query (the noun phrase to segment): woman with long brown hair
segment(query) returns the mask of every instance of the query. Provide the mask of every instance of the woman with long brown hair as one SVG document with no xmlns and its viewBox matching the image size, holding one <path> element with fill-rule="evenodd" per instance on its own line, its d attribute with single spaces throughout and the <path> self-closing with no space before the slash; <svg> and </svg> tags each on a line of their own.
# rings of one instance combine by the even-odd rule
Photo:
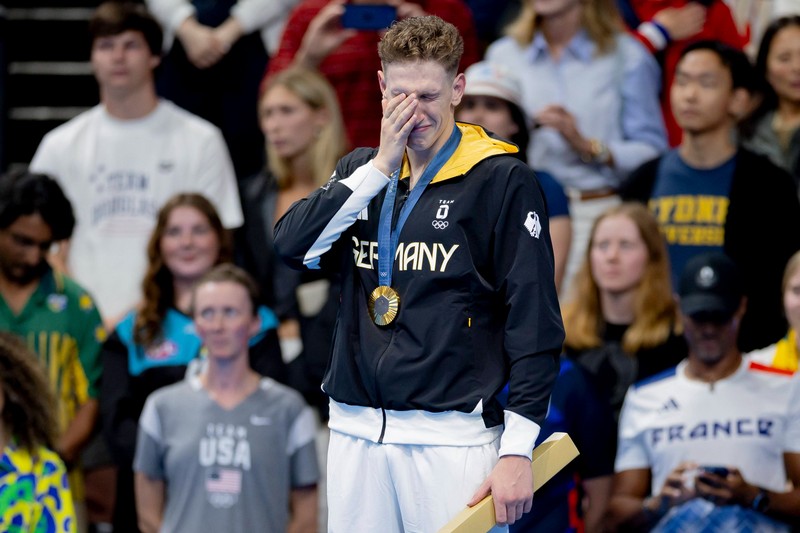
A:
<svg viewBox="0 0 800 533">
<path fill-rule="evenodd" d="M 646 207 L 637 203 L 623 203 L 606 211 L 595 221 L 583 263 L 575 278 L 572 297 L 563 312 L 566 335 L 565 353 L 589 372 L 601 395 L 606 396 L 617 416 L 627 388 L 634 383 L 674 366 L 687 355 L 687 348 L 680 333 L 677 306 L 671 287 L 667 251 L 656 221 Z"/>
<path fill-rule="evenodd" d="M 616 448 L 616 423 L 626 390 L 634 383 L 674 366 L 687 355 L 687 349 L 679 330 L 677 305 L 671 290 L 667 250 L 656 221 L 645 206 L 638 203 L 624 203 L 608 209 L 598 217 L 591 230 L 588 247 L 574 281 L 569 301 L 563 308 L 565 332 L 565 353 L 551 399 L 551 408 L 542 430 L 543 436 L 555 431 L 568 431 L 582 450 L 582 459 L 565 471 L 567 476 L 544 490 L 527 521 L 547 530 L 564 531 L 579 517 L 588 533 L 600 530 L 610 493 Z M 510 528 L 512 533 L 530 530 L 526 525 L 515 525 Z"/>
<path fill-rule="evenodd" d="M 133 495 L 132 464 L 139 418 L 146 398 L 155 390 L 183 379 L 189 365 L 201 357 L 202 344 L 193 327 L 189 312 L 192 288 L 196 282 L 216 265 L 231 260 L 230 240 L 215 209 L 208 199 L 196 193 L 182 193 L 171 198 L 160 211 L 148 245 L 148 267 L 142 284 L 144 299 L 138 309 L 125 316 L 104 346 L 104 372 L 101 394 L 101 411 L 105 433 L 119 470 L 115 531 L 137 531 Z M 277 319 L 270 309 L 263 306 L 258 309 L 260 329 L 250 340 L 250 364 L 255 371 L 280 381 L 286 381 L 286 370 L 281 357 L 276 331 Z"/>
<path fill-rule="evenodd" d="M 792 174 L 800 194 L 800 14 L 785 16 L 772 21 L 765 31 L 760 44 L 755 63 L 755 68 L 759 80 L 763 83 L 760 103 L 751 116 L 746 119 L 742 126 L 743 142 L 744 146 L 769 157 L 772 161 Z"/>
</svg>

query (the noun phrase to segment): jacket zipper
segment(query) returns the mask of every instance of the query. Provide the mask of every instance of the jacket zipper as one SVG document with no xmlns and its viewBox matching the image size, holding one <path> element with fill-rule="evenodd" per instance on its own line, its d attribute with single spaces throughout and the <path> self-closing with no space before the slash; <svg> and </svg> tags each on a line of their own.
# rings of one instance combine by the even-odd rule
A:
<svg viewBox="0 0 800 533">
<path fill-rule="evenodd" d="M 386 414 L 385 410 L 382 406 L 381 408 L 382 418 L 382 426 L 380 436 L 378 440 L 378 444 L 382 444 L 384 438 L 386 426 Z"/>
<path fill-rule="evenodd" d="M 393 342 L 394 336 L 394 330 L 393 330 L 388 344 L 385 350 L 379 357 L 378 362 L 375 366 L 374 378 L 375 388 L 382 415 L 382 423 L 380 435 L 378 441 L 379 444 L 383 444 L 383 440 L 385 435 L 387 417 L 385 409 L 382 404 L 383 404 L 382 397 L 379 386 L 378 373 L 379 367 L 386 353 Z"/>
</svg>

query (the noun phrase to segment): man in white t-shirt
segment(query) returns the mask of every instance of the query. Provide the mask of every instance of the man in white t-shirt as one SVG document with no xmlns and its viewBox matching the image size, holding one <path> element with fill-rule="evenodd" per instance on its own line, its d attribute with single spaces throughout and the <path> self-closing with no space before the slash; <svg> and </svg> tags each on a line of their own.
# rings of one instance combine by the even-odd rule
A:
<svg viewBox="0 0 800 533">
<path fill-rule="evenodd" d="M 65 259 L 69 273 L 93 294 L 106 324 L 111 325 L 140 299 L 140 286 L 147 264 L 146 246 L 159 208 L 175 193 L 190 191 L 203 193 L 215 204 L 226 227 L 234 228 L 242 224 L 242 214 L 231 160 L 220 132 L 209 123 L 156 96 L 153 70 L 159 65 L 162 35 L 159 25 L 141 5 L 107 2 L 98 7 L 89 22 L 92 39 L 91 62 L 100 90 L 100 104 L 50 132 L 43 139 L 30 166 L 33 170 L 54 175 L 74 206 L 77 222 Z"/>
<path fill-rule="evenodd" d="M 672 370 L 630 387 L 621 414 L 614 489 L 609 513 L 612 529 L 655 530 L 706 531 L 789 531 L 789 522 L 800 519 L 800 402 L 791 400 L 792 388 L 800 389 L 800 380 L 792 380 L 791 374 L 744 360 L 735 343 L 746 302 L 741 281 L 731 260 L 719 252 L 698 255 L 688 262 L 679 283 L 684 332 L 689 348 L 689 357 Z M 791 481 L 795 489 L 787 492 L 787 481 Z"/>
</svg>

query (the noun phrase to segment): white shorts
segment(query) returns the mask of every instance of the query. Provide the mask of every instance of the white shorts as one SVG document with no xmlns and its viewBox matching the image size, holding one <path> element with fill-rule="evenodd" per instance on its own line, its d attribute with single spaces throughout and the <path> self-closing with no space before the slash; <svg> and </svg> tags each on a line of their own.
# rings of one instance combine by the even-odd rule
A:
<svg viewBox="0 0 800 533">
<path fill-rule="evenodd" d="M 497 462 L 500 439 L 485 445 L 464 446 L 379 444 L 331 430 L 328 454 L 327 493 L 329 513 L 327 530 L 331 533 L 435 533 L 463 509 Z M 491 533 L 507 531 L 507 527 L 495 527 Z"/>
</svg>

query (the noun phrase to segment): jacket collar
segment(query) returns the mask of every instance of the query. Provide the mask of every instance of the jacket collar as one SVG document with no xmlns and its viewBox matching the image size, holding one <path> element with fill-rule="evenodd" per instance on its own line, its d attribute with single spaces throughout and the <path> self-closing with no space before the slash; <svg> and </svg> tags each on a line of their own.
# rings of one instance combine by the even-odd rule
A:
<svg viewBox="0 0 800 533">
<path fill-rule="evenodd" d="M 457 126 L 461 132 L 462 136 L 461 141 L 455 152 L 435 176 L 431 183 L 436 183 L 460 176 L 465 174 L 479 162 L 491 156 L 503 154 L 511 154 L 519 152 L 519 148 L 513 144 L 490 136 L 482 127 L 468 123 L 456 122 Z M 404 156 L 400 177 L 402 179 L 410 177 L 410 167 L 407 157 Z"/>
</svg>

